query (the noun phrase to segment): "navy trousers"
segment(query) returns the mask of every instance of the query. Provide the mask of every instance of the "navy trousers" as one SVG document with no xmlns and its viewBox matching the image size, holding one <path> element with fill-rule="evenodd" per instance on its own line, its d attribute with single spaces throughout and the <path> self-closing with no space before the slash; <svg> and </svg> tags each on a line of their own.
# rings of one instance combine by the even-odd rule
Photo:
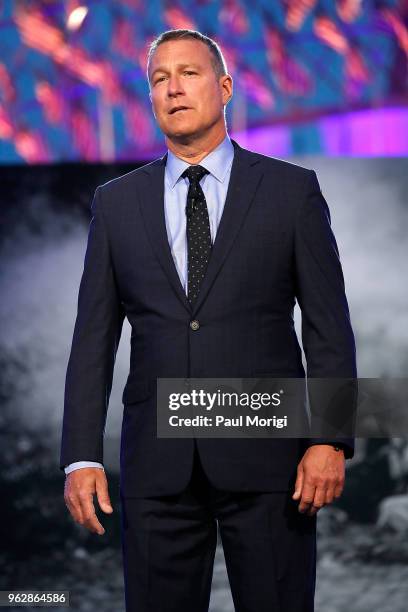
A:
<svg viewBox="0 0 408 612">
<path fill-rule="evenodd" d="M 220 533 L 232 596 L 236 612 L 313 612 L 316 564 L 316 516 L 309 517 L 299 513 L 295 502 L 291 498 L 292 492 L 226 492 L 215 489 L 206 477 L 196 448 L 192 475 L 188 487 L 178 495 L 143 498 L 122 498 L 121 531 L 125 586 L 126 612 L 208 612 L 217 536 L 217 522 Z"/>
</svg>

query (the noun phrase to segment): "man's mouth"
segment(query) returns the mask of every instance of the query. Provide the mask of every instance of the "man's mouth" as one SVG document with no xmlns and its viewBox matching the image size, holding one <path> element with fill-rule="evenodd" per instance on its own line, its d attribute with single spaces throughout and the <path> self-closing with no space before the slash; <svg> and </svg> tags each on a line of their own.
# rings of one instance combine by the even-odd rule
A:
<svg viewBox="0 0 408 612">
<path fill-rule="evenodd" d="M 173 114 L 179 111 L 189 110 L 188 109 L 188 107 L 183 106 L 179 106 L 174 108 L 169 111 L 169 114 Z"/>
</svg>

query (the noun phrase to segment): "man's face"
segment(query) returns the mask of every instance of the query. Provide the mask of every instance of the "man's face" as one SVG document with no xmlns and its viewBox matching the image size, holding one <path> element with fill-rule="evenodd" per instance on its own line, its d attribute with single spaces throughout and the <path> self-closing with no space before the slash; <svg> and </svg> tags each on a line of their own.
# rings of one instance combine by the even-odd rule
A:
<svg viewBox="0 0 408 612">
<path fill-rule="evenodd" d="M 154 115 L 161 130 L 167 137 L 181 140 L 192 135 L 204 135 L 219 126 L 220 122 L 224 123 L 224 106 L 232 95 L 232 81 L 230 76 L 224 76 L 217 79 L 211 60 L 212 56 L 211 52 L 205 44 L 200 41 L 191 39 L 167 41 L 158 46 L 151 59 L 149 68 L 150 90 L 150 96 Z M 182 106 L 183 110 L 175 110 Z"/>
</svg>

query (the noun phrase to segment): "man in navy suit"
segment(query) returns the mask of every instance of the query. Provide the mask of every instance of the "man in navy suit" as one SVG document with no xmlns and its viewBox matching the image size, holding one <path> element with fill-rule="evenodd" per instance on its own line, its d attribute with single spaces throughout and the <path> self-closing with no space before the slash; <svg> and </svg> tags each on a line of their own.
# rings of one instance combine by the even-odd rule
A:
<svg viewBox="0 0 408 612">
<path fill-rule="evenodd" d="M 197 32 L 176 30 L 162 34 L 151 46 L 148 59 L 148 76 L 153 112 L 169 149 L 164 157 L 97 188 L 92 205 L 92 219 L 78 301 L 78 310 L 67 373 L 61 459 L 66 476 L 65 501 L 74 519 L 94 533 L 105 533 L 94 511 L 94 493 L 103 512 L 112 512 L 103 464 L 103 438 L 116 354 L 125 315 L 132 327 L 130 369 L 123 397 L 120 482 L 126 610 L 139 612 L 208 611 L 218 522 L 235 609 L 239 611 L 311 612 L 314 608 L 316 512 L 340 496 L 344 485 L 345 459 L 353 456 L 353 438 L 334 439 L 158 438 L 156 427 L 156 378 L 265 377 L 305 377 L 300 348 L 294 328 L 293 309 L 297 299 L 302 312 L 302 339 L 310 378 L 356 377 L 355 347 L 337 246 L 330 224 L 330 215 L 314 171 L 245 150 L 227 136 L 225 108 L 232 96 L 232 81 L 217 43 Z M 200 239 L 191 230 L 188 209 L 195 197 L 201 209 Z M 198 277 L 193 272 L 202 247 L 205 252 Z"/>
</svg>

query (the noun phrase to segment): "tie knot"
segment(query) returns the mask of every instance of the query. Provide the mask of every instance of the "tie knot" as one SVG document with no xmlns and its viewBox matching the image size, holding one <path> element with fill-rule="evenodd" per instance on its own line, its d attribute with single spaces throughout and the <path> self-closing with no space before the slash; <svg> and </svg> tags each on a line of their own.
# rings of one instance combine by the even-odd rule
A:
<svg viewBox="0 0 408 612">
<path fill-rule="evenodd" d="M 210 172 L 200 165 L 191 165 L 185 170 L 181 176 L 184 178 L 187 177 L 191 183 L 199 183 L 204 176 Z"/>
</svg>

